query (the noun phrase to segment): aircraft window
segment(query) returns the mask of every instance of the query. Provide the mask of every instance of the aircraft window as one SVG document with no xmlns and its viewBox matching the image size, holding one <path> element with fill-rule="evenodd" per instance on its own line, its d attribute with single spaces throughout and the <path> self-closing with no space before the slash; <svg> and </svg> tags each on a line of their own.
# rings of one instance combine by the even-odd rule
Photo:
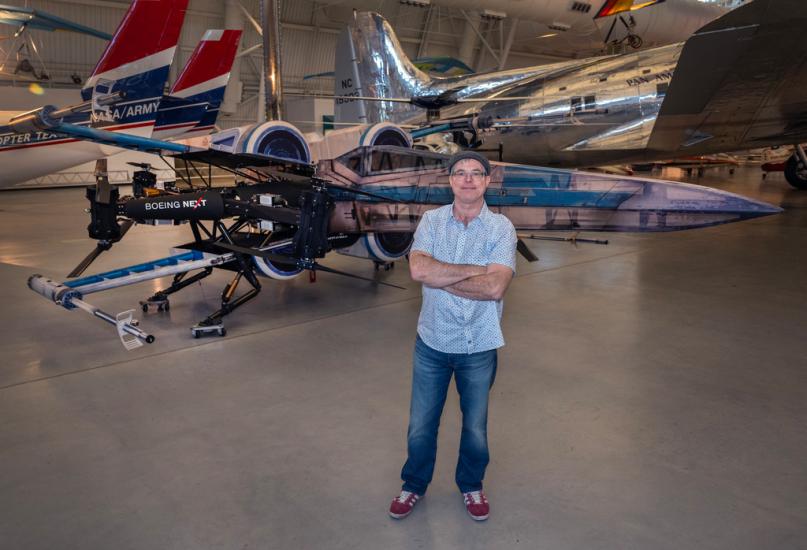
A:
<svg viewBox="0 0 807 550">
<path fill-rule="evenodd" d="M 669 83 L 667 82 L 657 83 L 657 97 L 665 97 L 668 89 L 669 87 Z"/>
<path fill-rule="evenodd" d="M 435 157 L 419 154 L 415 152 L 405 152 L 381 150 L 374 150 L 371 154 L 371 161 L 370 174 L 379 174 L 383 173 L 411 171 L 421 169 L 431 169 L 442 168 L 445 162 L 442 157 Z"/>
<path fill-rule="evenodd" d="M 572 97 L 571 100 L 571 110 L 574 112 L 578 112 L 582 111 L 583 108 L 582 103 L 582 98 L 578 96 L 576 97 Z"/>
<path fill-rule="evenodd" d="M 596 96 L 594 95 L 588 95 L 590 96 L 585 96 L 584 101 L 584 106 L 585 110 L 592 110 L 596 109 Z"/>
</svg>

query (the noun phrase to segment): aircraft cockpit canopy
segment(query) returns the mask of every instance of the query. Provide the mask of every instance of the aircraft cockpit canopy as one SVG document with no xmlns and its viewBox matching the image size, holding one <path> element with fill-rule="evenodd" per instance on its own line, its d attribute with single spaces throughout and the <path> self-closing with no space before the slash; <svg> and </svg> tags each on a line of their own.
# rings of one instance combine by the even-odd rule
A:
<svg viewBox="0 0 807 550">
<path fill-rule="evenodd" d="M 363 177 L 388 174 L 440 169 L 446 169 L 449 161 L 449 157 L 436 153 L 395 146 L 364 146 L 351 151 L 335 159 L 335 162 L 339 163 Z"/>
</svg>

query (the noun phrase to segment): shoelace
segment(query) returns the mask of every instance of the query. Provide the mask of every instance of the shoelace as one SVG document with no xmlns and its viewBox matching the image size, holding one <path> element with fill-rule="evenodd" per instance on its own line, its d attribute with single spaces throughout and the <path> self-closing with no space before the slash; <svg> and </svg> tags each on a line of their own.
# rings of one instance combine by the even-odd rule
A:
<svg viewBox="0 0 807 550">
<path fill-rule="evenodd" d="M 481 491 L 473 491 L 465 494 L 466 499 L 469 503 L 478 504 L 484 504 L 484 496 Z"/>
<path fill-rule="evenodd" d="M 397 500 L 402 503 L 407 503 L 409 500 L 414 498 L 416 501 L 417 496 L 413 493 L 406 491 L 402 491 Z"/>
</svg>

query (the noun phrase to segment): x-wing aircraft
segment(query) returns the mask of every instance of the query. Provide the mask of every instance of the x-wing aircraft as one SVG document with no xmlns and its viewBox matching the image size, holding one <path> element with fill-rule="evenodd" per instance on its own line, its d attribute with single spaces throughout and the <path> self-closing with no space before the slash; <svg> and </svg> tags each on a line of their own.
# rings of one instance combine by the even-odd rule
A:
<svg viewBox="0 0 807 550">
<path fill-rule="evenodd" d="M 807 157 L 799 144 L 807 140 L 807 43 L 803 36 L 807 23 L 807 2 L 800 0 L 753 0 L 701 28 L 686 42 L 629 54 L 568 61 L 534 67 L 448 78 L 431 78 L 411 64 L 387 21 L 374 13 L 359 13 L 339 44 L 336 72 L 336 121 L 369 123 L 382 120 L 423 127 L 412 133 L 420 137 L 432 133 L 447 137 L 462 147 L 500 148 L 506 161 L 570 167 L 661 160 L 779 145 L 796 145 L 796 152 L 789 162 L 788 181 L 796 187 L 807 188 Z M 464 120 L 464 129 L 455 129 Z"/>
<path fill-rule="evenodd" d="M 87 188 L 91 219 L 88 229 L 97 246 L 62 283 L 35 274 L 29 281 L 30 288 L 68 309 L 79 308 L 115 325 L 127 350 L 155 340 L 135 324 L 132 310 L 114 317 L 83 301 L 87 294 L 172 275 L 171 285 L 140 303 L 143 308 L 168 309 L 168 296 L 222 268 L 234 272 L 234 278 L 223 290 L 221 308 L 190 329 L 194 336 L 210 333 L 225 334 L 222 318 L 257 295 L 261 287 L 259 276 L 287 280 L 308 269 L 362 278 L 324 266 L 319 262 L 330 250 L 379 262 L 392 262 L 407 255 L 416 226 L 425 211 L 452 202 L 445 155 L 411 148 L 411 136 L 388 122 L 333 132 L 313 144 L 288 122 L 268 122 L 212 136 L 219 149 L 193 150 L 185 145 L 85 128 L 62 121 L 53 107 L 11 126 L 16 132 L 39 126 L 64 134 L 145 151 L 173 151 L 177 162 L 212 165 L 233 172 L 239 183 L 233 188 L 192 187 L 190 180 L 163 191 L 155 189 L 156 178 L 142 173 L 132 197 L 120 197 L 118 189 L 111 189 L 100 169 L 96 188 Z M 518 230 L 674 231 L 744 220 L 781 212 L 780 208 L 714 189 L 671 182 L 493 162 L 492 181 L 485 198 L 490 208 L 509 217 Z M 189 224 L 194 240 L 175 247 L 184 251 L 164 258 L 77 279 L 98 255 L 120 240 L 133 223 L 157 223 L 161 221 Z M 537 260 L 522 240 L 517 248 L 529 260 Z M 237 286 L 245 280 L 252 288 L 237 297 Z"/>
</svg>

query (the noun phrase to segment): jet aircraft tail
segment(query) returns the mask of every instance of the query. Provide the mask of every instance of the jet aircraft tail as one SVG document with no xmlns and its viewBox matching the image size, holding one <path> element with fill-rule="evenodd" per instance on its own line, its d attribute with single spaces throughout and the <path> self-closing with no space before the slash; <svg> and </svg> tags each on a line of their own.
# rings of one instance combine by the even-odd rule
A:
<svg viewBox="0 0 807 550">
<path fill-rule="evenodd" d="M 807 43 L 804 39 L 804 30 L 807 26 L 807 4 L 802 0 L 756 0 L 746 3 L 700 29 L 685 44 L 648 143 L 648 149 L 671 157 L 690 154 L 706 154 L 788 144 L 804 143 L 807 139 L 807 97 L 804 91 L 807 86 Z"/>
<path fill-rule="evenodd" d="M 184 138 L 206 133 L 213 129 L 231 72 L 242 30 L 208 30 L 196 47 L 184 68 L 166 97 L 161 101 L 153 136 L 161 139 L 180 136 Z"/>
<path fill-rule="evenodd" d="M 380 15 L 370 12 L 356 13 L 353 23 L 340 35 L 336 51 L 335 96 L 408 98 L 418 96 L 424 90 L 429 88 L 431 80 L 429 76 L 414 65 L 407 56 L 389 23 Z M 339 97 L 335 104 L 335 118 L 337 122 L 375 123 L 385 121 L 398 121 L 419 114 L 423 109 L 406 103 L 355 100 Z"/>
<path fill-rule="evenodd" d="M 187 6 L 188 0 L 134 0 L 81 92 L 84 101 L 120 91 L 125 93 L 125 99 L 112 105 L 93 104 L 92 123 L 109 130 L 117 130 L 144 135 L 151 134 L 160 101 L 177 45 Z"/>
</svg>

